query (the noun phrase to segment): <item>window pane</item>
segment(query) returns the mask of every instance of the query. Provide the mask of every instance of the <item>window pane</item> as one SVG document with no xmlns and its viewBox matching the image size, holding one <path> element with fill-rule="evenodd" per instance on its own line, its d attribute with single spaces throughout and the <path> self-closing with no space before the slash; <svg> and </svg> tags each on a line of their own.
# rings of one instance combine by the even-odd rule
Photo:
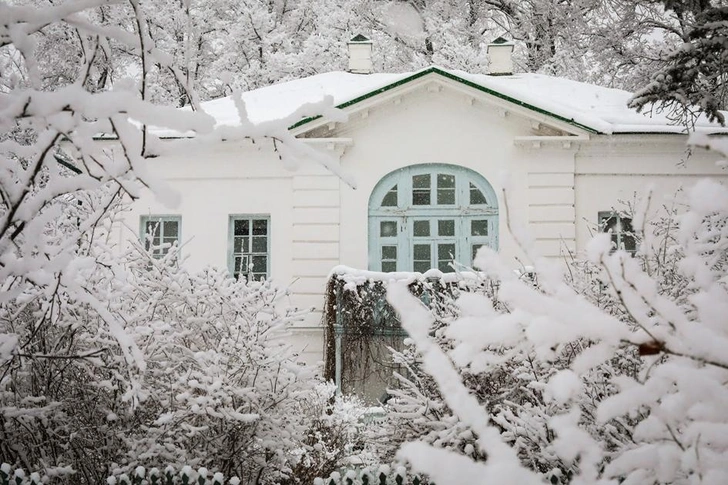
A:
<svg viewBox="0 0 728 485">
<path fill-rule="evenodd" d="M 249 243 L 250 237 L 236 237 L 234 240 L 234 253 L 249 253 Z"/>
<path fill-rule="evenodd" d="M 247 257 L 243 256 L 236 256 L 234 259 L 234 272 L 236 273 L 243 272 L 247 272 Z"/>
<path fill-rule="evenodd" d="M 396 260 L 397 258 L 397 247 L 395 246 L 382 246 L 382 260 Z"/>
<path fill-rule="evenodd" d="M 253 222 L 253 235 L 267 235 L 268 221 L 263 219 L 254 219 Z"/>
<path fill-rule="evenodd" d="M 428 243 L 427 245 L 421 244 L 415 244 L 414 247 L 414 261 L 421 261 L 425 260 L 429 263 L 431 260 L 431 247 Z"/>
<path fill-rule="evenodd" d="M 397 236 L 397 221 L 380 221 L 380 237 L 393 237 Z"/>
<path fill-rule="evenodd" d="M 622 246 L 620 249 L 627 251 L 632 252 L 636 251 L 636 241 L 633 235 L 629 234 L 624 234 L 622 237 Z"/>
<path fill-rule="evenodd" d="M 258 236 L 252 238 L 252 252 L 257 253 L 267 253 L 267 237 Z"/>
<path fill-rule="evenodd" d="M 414 261 L 413 267 L 413 271 L 423 273 L 431 269 L 430 261 L 426 261 Z"/>
<path fill-rule="evenodd" d="M 414 221 L 414 237 L 426 237 L 430 236 L 430 220 L 421 221 Z"/>
<path fill-rule="evenodd" d="M 172 221 L 168 220 L 163 222 L 164 227 L 163 228 L 164 238 L 170 237 L 176 239 L 179 233 L 179 226 L 178 221 Z"/>
<path fill-rule="evenodd" d="M 632 223 L 632 219 L 627 217 L 620 217 L 621 227 L 621 231 L 623 232 L 627 232 L 631 233 L 633 232 Z"/>
<path fill-rule="evenodd" d="M 477 251 L 484 245 L 477 244 L 473 244 L 472 247 L 471 262 L 473 262 L 474 261 L 477 254 Z"/>
<path fill-rule="evenodd" d="M 630 217 L 623 217 L 618 214 L 612 213 L 599 213 L 599 227 L 600 231 L 609 234 L 612 242 L 613 249 L 635 252 L 637 243 L 633 234 L 632 221 Z"/>
<path fill-rule="evenodd" d="M 396 267 L 396 261 L 383 261 L 382 264 L 382 272 L 394 272 L 397 270 Z"/>
<path fill-rule="evenodd" d="M 413 175 L 413 189 L 429 189 L 431 185 L 430 182 L 430 174 L 425 174 L 421 175 Z"/>
<path fill-rule="evenodd" d="M 421 175 L 414 175 L 412 178 L 413 184 L 412 201 L 413 205 L 431 205 L 431 195 L 430 191 L 431 183 L 431 178 L 430 174 L 423 174 Z"/>
<path fill-rule="evenodd" d="M 487 201 L 481 190 L 477 188 L 474 184 L 470 183 L 469 185 L 470 189 L 470 205 L 478 205 L 487 204 Z"/>
<path fill-rule="evenodd" d="M 618 222 L 616 216 L 602 216 L 600 219 L 600 227 L 602 232 L 610 233 L 615 231 Z"/>
<path fill-rule="evenodd" d="M 488 220 L 472 220 L 471 223 L 471 236 L 488 236 Z"/>
<path fill-rule="evenodd" d="M 159 233 L 159 228 L 160 224 L 159 221 L 146 221 L 145 226 L 145 235 L 150 234 L 154 235 Z"/>
<path fill-rule="evenodd" d="M 397 194 L 397 185 L 395 185 L 384 197 L 381 205 L 387 207 L 396 206 L 398 205 Z"/>
<path fill-rule="evenodd" d="M 412 205 L 430 205 L 431 201 L 431 195 L 429 189 L 425 190 L 420 190 L 414 189 L 412 196 Z"/>
<path fill-rule="evenodd" d="M 440 205 L 455 205 L 455 189 L 438 189 L 437 194 L 437 203 Z"/>
<path fill-rule="evenodd" d="M 438 261 L 438 268 L 442 273 L 454 272 L 454 268 L 451 264 L 452 260 L 441 260 L 443 261 Z"/>
<path fill-rule="evenodd" d="M 455 248 L 455 244 L 438 244 L 438 269 L 443 272 L 450 272 L 454 271 L 450 264 L 454 258 Z"/>
<path fill-rule="evenodd" d="M 450 243 L 446 244 L 438 244 L 438 260 L 446 260 L 450 261 L 450 260 L 454 259 L 455 251 L 455 245 Z"/>
<path fill-rule="evenodd" d="M 455 220 L 438 220 L 438 236 L 455 236 Z"/>
<path fill-rule="evenodd" d="M 245 219 L 246 220 L 234 220 L 234 235 L 249 235 L 249 220 Z"/>
<path fill-rule="evenodd" d="M 440 205 L 450 205 L 455 204 L 455 175 L 438 174 L 437 179 L 437 203 Z"/>
<path fill-rule="evenodd" d="M 267 269 L 267 256 L 252 256 L 252 271 L 256 273 L 265 273 Z"/>
<path fill-rule="evenodd" d="M 455 176 L 446 174 L 438 174 L 437 179 L 437 184 L 438 188 L 455 188 Z"/>
<path fill-rule="evenodd" d="M 146 250 L 150 250 L 154 246 L 159 246 L 161 243 L 161 231 L 160 227 L 161 223 L 158 221 L 147 221 L 145 224 L 145 232 L 143 235 L 144 246 Z"/>
</svg>

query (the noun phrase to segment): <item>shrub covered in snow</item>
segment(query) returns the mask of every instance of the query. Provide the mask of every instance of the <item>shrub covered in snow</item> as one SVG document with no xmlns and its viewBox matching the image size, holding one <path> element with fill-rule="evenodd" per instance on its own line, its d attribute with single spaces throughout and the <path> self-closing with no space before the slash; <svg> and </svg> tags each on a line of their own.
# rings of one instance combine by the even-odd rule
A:
<svg viewBox="0 0 728 485">
<path fill-rule="evenodd" d="M 275 137 L 280 157 L 289 165 L 307 157 L 328 165 L 330 159 L 293 137 L 287 128 L 301 117 L 325 112 L 341 120 L 328 102 L 302 107 L 287 118 L 256 127 L 247 121 L 244 104 L 238 97 L 241 126 L 215 132 L 213 118 L 198 110 L 182 111 L 149 103 L 154 94 L 150 81 L 160 70 L 169 71 L 193 106 L 197 98 L 171 62 L 168 50 L 177 46 L 154 44 L 146 3 L 92 0 L 81 2 L 24 2 L 0 3 L 0 64 L 2 75 L 0 102 L 0 422 L 0 460 L 53 477 L 68 477 L 69 483 L 101 483 L 116 466 L 130 474 L 139 465 L 170 463 L 204 464 L 251 481 L 282 481 L 313 447 L 308 434 L 321 409 L 309 402 L 321 402 L 313 370 L 297 365 L 284 342 L 286 325 L 296 316 L 277 304 L 282 292 L 268 283 L 242 283 L 215 269 L 191 275 L 169 258 L 159 261 L 140 251 L 120 255 L 107 249 L 111 213 L 121 199 L 136 199 L 147 189 L 171 208 L 180 199 L 146 169 L 146 158 L 159 155 L 160 143 L 149 127 L 217 139 Z M 111 56 L 123 52 L 123 65 Z M 136 78 L 123 80 L 121 72 Z M 205 143 L 198 139 L 179 143 Z M 172 140 L 164 148 L 175 149 Z"/>
<path fill-rule="evenodd" d="M 477 364 L 458 369 L 463 384 L 487 411 L 503 437 L 517 452 L 522 464 L 556 481 L 567 481 L 573 472 L 572 466 L 559 458 L 552 448 L 555 435 L 548 422 L 550 418 L 564 411 L 565 394 L 552 395 L 546 388 L 546 383 L 561 370 L 568 368 L 574 358 L 589 342 L 577 338 L 546 363 L 532 352 L 522 352 L 508 346 L 493 344 L 490 365 Z M 408 338 L 404 351 L 394 351 L 394 358 L 406 371 L 396 374 L 398 383 L 391 388 L 387 419 L 392 432 L 390 449 L 392 453 L 404 442 L 418 440 L 465 455 L 477 461 L 486 461 L 486 456 L 477 446 L 475 433 L 447 405 L 435 381 L 425 372 L 413 341 Z M 596 424 L 595 406 L 616 390 L 609 382 L 614 375 L 636 375 L 641 364 L 634 349 L 621 352 L 583 377 L 578 395 L 585 428 L 609 449 L 614 449 L 629 441 L 634 420 L 610 422 L 606 425 Z M 470 286 L 468 291 L 441 293 L 438 304 L 428 307 L 433 320 L 430 334 L 438 346 L 454 357 L 458 341 L 452 337 L 450 327 L 460 322 L 484 317 L 482 309 L 494 306 L 501 312 L 507 313 L 509 308 L 498 300 L 491 285 Z M 598 284 L 591 286 L 598 295 L 602 290 Z"/>
<path fill-rule="evenodd" d="M 100 309 L 59 293 L 53 310 L 54 326 L 39 333 L 28 323 L 40 309 L 37 303 L 0 306 L 0 317 L 30 349 L 62 348 L 76 359 L 27 359 L 17 353 L 3 363 L 4 378 L 0 398 L 4 417 L 2 457 L 7 461 L 43 468 L 54 464 L 70 465 L 77 474 L 75 480 L 97 483 L 115 466 L 130 474 L 137 466 L 163 466 L 168 463 L 201 466 L 239 477 L 244 483 L 267 483 L 298 479 L 304 469 L 315 475 L 337 469 L 349 455 L 357 454 L 358 416 L 363 408 L 337 400 L 332 408 L 333 386 L 323 384 L 313 368 L 298 364 L 286 340 L 286 329 L 301 313 L 283 308 L 279 299 L 286 294 L 268 282 L 233 281 L 225 271 L 211 269 L 192 274 L 176 263 L 174 250 L 160 260 L 137 248 L 120 257 L 104 253 L 101 244 L 92 249 L 101 265 L 88 267 L 77 274 L 101 296 L 107 305 Z M 104 323 L 105 312 L 111 312 L 121 323 L 125 337 L 117 340 Z"/>
<path fill-rule="evenodd" d="M 728 339 L 724 316 L 728 313 L 726 258 L 728 242 L 728 189 L 716 183 L 702 180 L 688 194 L 690 210 L 678 218 L 679 226 L 668 249 L 675 258 L 675 270 L 659 275 L 645 261 L 611 249 L 608 235 L 599 236 L 589 245 L 588 258 L 600 282 L 599 291 L 607 292 L 620 311 L 606 310 L 564 282 L 560 268 L 537 258 L 538 289 L 520 280 L 491 250 L 481 249 L 477 263 L 500 282 L 497 302 L 486 296 L 460 298 L 461 316 L 443 332 L 450 346 L 441 346 L 432 332 L 434 317 L 403 288 L 390 287 L 390 299 L 401 313 L 402 323 L 418 347 L 422 366 L 435 380 L 445 405 L 474 436 L 474 451 L 487 459 L 479 462 L 426 440 L 404 444 L 397 456 L 410 462 L 415 471 L 428 474 L 436 483 L 462 483 L 467 480 L 539 483 L 545 470 L 539 463 L 526 463 L 531 470 L 524 469 L 524 457 L 559 464 L 548 478 L 609 483 L 685 483 L 699 477 L 710 483 L 724 483 L 728 477 L 726 449 L 722 431 L 728 424 L 724 403 L 728 367 L 723 350 Z M 465 375 L 499 372 L 508 361 L 517 363 L 512 369 L 519 396 L 531 399 L 494 411 L 492 401 L 479 400 Z M 649 244 L 643 244 L 648 263 L 655 260 Z M 457 476 L 445 472 L 446 464 L 459 470 Z M 659 282 L 667 276 L 678 280 L 674 285 Z M 643 226 L 636 218 L 635 227 Z"/>
</svg>

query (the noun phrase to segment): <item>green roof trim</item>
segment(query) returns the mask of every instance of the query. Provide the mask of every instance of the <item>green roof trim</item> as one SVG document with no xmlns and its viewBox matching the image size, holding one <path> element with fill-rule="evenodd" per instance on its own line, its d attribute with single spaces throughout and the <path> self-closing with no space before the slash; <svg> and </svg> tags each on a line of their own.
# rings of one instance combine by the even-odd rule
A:
<svg viewBox="0 0 728 485">
<path fill-rule="evenodd" d="M 509 44 L 512 43 L 503 37 L 498 37 L 491 42 L 491 44 Z"/>
<path fill-rule="evenodd" d="M 603 134 L 595 129 L 564 117 L 524 102 L 480 85 L 435 67 L 430 67 L 393 83 L 382 87 L 336 106 L 336 108 L 343 109 L 415 80 L 433 73 L 437 74 L 446 78 L 460 83 L 479 91 L 509 102 L 540 114 L 542 114 L 566 123 L 593 134 Z M 319 116 L 305 118 L 289 127 L 289 129 L 294 129 L 321 118 L 320 114 Z"/>
</svg>

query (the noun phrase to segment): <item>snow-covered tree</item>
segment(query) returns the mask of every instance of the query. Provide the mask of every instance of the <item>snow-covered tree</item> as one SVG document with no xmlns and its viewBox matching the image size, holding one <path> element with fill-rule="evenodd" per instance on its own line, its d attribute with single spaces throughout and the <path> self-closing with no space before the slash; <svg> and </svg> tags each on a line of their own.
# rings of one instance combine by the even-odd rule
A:
<svg viewBox="0 0 728 485">
<path fill-rule="evenodd" d="M 660 66 L 652 74 L 648 83 L 636 92 L 632 102 L 632 106 L 642 109 L 656 105 L 660 109 L 667 110 L 680 122 L 690 125 L 699 113 L 704 113 L 710 120 L 725 124 L 725 118 L 720 110 L 725 109 L 728 102 L 728 13 L 728 5 L 721 1 L 694 1 L 686 2 L 664 1 L 665 7 L 673 12 L 680 28 L 681 42 L 660 57 Z"/>
<path fill-rule="evenodd" d="M 13 68 L 3 72 L 3 92 L 0 97 L 0 280 L 3 286 L 2 304 L 18 301 L 40 303 L 32 314 L 37 320 L 31 325 L 33 337 L 53 323 L 58 295 L 67 289 L 89 305 L 98 304 L 89 288 L 74 278 L 79 269 L 95 263 L 83 236 L 95 233 L 109 208 L 120 196 L 136 197 L 144 187 L 151 187 L 164 196 L 163 186 L 147 174 L 143 159 L 149 148 L 148 124 L 182 130 L 205 131 L 212 128 L 212 120 L 206 116 L 150 106 L 145 100 L 145 70 L 141 71 L 139 89 L 120 82 L 111 90 L 98 90 L 105 51 L 110 42 L 122 42 L 141 53 L 147 66 L 154 51 L 144 28 L 128 31 L 119 26 L 94 23 L 92 9 L 105 7 L 105 1 L 64 4 L 40 9 L 0 4 L 0 13 L 4 21 L 0 29 L 0 56 Z M 32 359 L 33 355 L 22 350 L 33 345 L 2 330 L 2 362 L 11 359 L 17 349 Z M 46 30 L 74 37 L 59 45 L 59 51 L 40 49 Z M 93 139 L 100 134 L 118 137 L 119 150 L 102 150 Z M 130 23 L 144 25 L 143 14 L 132 1 L 123 12 Z M 47 78 L 68 58 L 65 74 L 51 82 Z M 53 358 L 65 355 L 61 347 L 38 351 Z M 120 324 L 110 316 L 107 323 L 113 330 Z M 124 349 L 132 363 L 136 349 Z"/>
<path fill-rule="evenodd" d="M 484 368 L 475 365 L 458 369 L 463 384 L 487 412 L 507 443 L 515 449 L 523 465 L 546 476 L 554 483 L 566 483 L 574 472 L 572 465 L 559 458 L 552 447 L 556 437 L 548 421 L 565 410 L 563 403 L 554 402 L 544 385 L 561 370 L 568 369 L 576 355 L 591 343 L 580 338 L 570 342 L 548 362 L 541 360 L 534 352 L 498 344 L 491 345 L 493 365 Z M 412 344 L 402 352 L 394 352 L 395 360 L 403 365 L 407 371 L 397 375 L 398 384 L 389 391 L 392 397 L 388 402 L 388 416 L 394 451 L 404 442 L 418 440 L 467 456 L 476 461 L 486 461 L 487 457 L 477 446 L 475 433 L 449 407 L 435 381 L 424 371 L 416 348 Z M 630 441 L 634 420 L 618 420 L 602 425 L 596 422 L 596 406 L 616 391 L 609 379 L 617 375 L 636 375 L 641 365 L 634 349 L 625 349 L 603 364 L 583 376 L 583 389 L 578 404 L 583 416 L 582 424 L 592 437 L 604 445 L 605 449 L 613 450 Z M 447 294 L 441 295 L 445 301 L 429 309 L 435 318 L 431 331 L 434 342 L 454 359 L 459 341 L 450 335 L 451 327 L 459 325 L 458 321 L 480 317 L 482 305 L 492 303 L 500 312 L 507 313 L 509 307 L 499 301 L 491 285 L 479 285 L 457 294 L 454 300 Z M 597 279 L 593 272 L 574 273 L 582 276 L 569 284 L 600 308 L 614 312 L 618 310 Z M 575 261 L 573 265 L 583 267 L 589 263 Z"/>
<path fill-rule="evenodd" d="M 724 404 L 727 363 L 721 350 L 728 336 L 723 319 L 728 303 L 726 260 L 728 240 L 728 188 L 706 179 L 687 192 L 690 211 L 679 216 L 666 246 L 656 244 L 653 249 L 669 251 L 674 261 L 660 276 L 650 264 L 663 256 L 655 254 L 650 243 L 642 246 L 646 261 L 612 249 L 608 235 L 597 236 L 588 248 L 588 259 L 602 290 L 616 306 L 607 311 L 563 280 L 561 267 L 537 259 L 538 288 L 519 279 L 492 251 L 483 248 L 476 263 L 500 283 L 497 302 L 485 296 L 460 298 L 461 317 L 443 332 L 452 343 L 443 349 L 432 335 L 432 314 L 403 289 L 391 288 L 390 297 L 400 311 L 403 324 L 420 351 L 422 364 L 437 384 L 445 405 L 475 437 L 474 453 L 487 458 L 482 462 L 421 442 L 404 444 L 398 455 L 438 483 L 457 483 L 475 477 L 538 483 L 541 477 L 578 483 L 686 483 L 699 477 L 706 483 L 721 483 L 728 475 L 722 430 L 728 422 Z M 500 372 L 513 357 L 517 363 L 510 378 L 523 381 L 522 396 L 532 396 L 524 403 L 510 403 L 493 413 L 492 401 L 482 401 L 465 376 Z M 548 459 L 543 465 L 558 464 L 556 475 L 528 459 Z M 678 284 L 660 284 L 655 278 L 678 278 Z M 458 466 L 459 474 L 448 473 L 442 463 Z M 620 363 L 632 362 L 632 373 Z M 642 219 L 635 217 L 635 227 L 642 227 Z M 521 469 L 525 462 L 532 472 Z"/>
<path fill-rule="evenodd" d="M 328 402 L 313 391 L 317 382 L 310 370 L 299 366 L 275 335 L 289 318 L 273 300 L 280 292 L 267 283 L 251 288 L 213 269 L 202 275 L 191 275 L 167 261 L 157 261 L 142 253 L 125 257 L 105 246 L 119 201 L 136 198 L 149 188 L 163 201 L 173 206 L 177 197 L 147 171 L 145 158 L 156 155 L 159 144 L 148 126 L 201 134 L 212 132 L 213 120 L 203 113 L 153 105 L 155 76 L 169 71 L 182 89 L 192 88 L 175 62 L 173 44 L 154 44 L 154 23 L 142 3 L 90 0 L 58 4 L 0 5 L 0 81 L 0 397 L 0 461 L 54 475 L 74 473 L 72 483 L 101 483 L 117 464 L 121 468 L 156 460 L 209 462 L 249 480 L 283 480 L 305 455 L 325 446 L 330 436 L 312 436 L 314 402 Z M 255 127 L 248 123 L 225 132 L 227 137 L 276 137 L 283 159 L 315 154 L 289 135 L 290 119 Z M 318 115 L 324 104 L 291 114 L 297 120 L 303 114 Z M 312 458 L 312 468 L 323 462 Z M 195 94 L 186 94 L 194 106 Z"/>
</svg>

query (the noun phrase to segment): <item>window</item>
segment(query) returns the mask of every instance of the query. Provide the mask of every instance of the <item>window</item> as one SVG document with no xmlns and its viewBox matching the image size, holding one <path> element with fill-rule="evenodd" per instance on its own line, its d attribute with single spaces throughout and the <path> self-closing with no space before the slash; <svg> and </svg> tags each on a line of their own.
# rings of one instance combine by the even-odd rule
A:
<svg viewBox="0 0 728 485">
<path fill-rule="evenodd" d="M 146 250 L 151 252 L 154 258 L 159 259 L 168 254 L 171 248 L 179 245 L 181 234 L 181 216 L 142 216 L 141 221 L 141 239 Z"/>
<path fill-rule="evenodd" d="M 439 164 L 424 164 L 404 168 L 388 174 L 377 184 L 370 198 L 369 209 L 369 231 L 370 269 L 383 272 L 402 271 L 426 272 L 434 267 L 445 273 L 453 271 L 453 262 L 471 265 L 476 252 L 483 244 L 497 249 L 498 237 L 498 218 L 497 199 L 491 186 L 484 178 L 475 172 L 458 166 Z"/>
<path fill-rule="evenodd" d="M 598 214 L 600 231 L 611 235 L 612 246 L 614 250 L 622 250 L 634 254 L 636 250 L 636 242 L 632 225 L 632 219 L 621 215 L 615 212 L 601 212 Z"/>
<path fill-rule="evenodd" d="M 270 222 L 268 216 L 230 216 L 229 237 L 228 266 L 231 273 L 236 279 L 243 275 L 249 280 L 259 280 L 268 278 L 269 274 L 270 255 Z"/>
</svg>

